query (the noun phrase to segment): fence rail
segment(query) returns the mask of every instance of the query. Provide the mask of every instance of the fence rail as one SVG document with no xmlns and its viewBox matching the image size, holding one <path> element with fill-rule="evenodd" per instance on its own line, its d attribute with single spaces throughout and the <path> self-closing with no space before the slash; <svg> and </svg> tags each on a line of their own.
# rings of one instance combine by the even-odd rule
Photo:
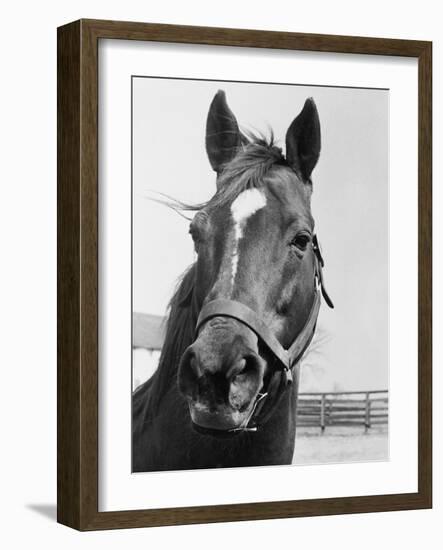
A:
<svg viewBox="0 0 443 550">
<path fill-rule="evenodd" d="M 388 391 L 384 390 L 359 392 L 300 393 L 298 397 L 297 414 L 297 427 L 319 427 L 323 433 L 327 427 L 354 427 L 363 426 L 366 433 L 373 426 L 388 425 Z"/>
</svg>

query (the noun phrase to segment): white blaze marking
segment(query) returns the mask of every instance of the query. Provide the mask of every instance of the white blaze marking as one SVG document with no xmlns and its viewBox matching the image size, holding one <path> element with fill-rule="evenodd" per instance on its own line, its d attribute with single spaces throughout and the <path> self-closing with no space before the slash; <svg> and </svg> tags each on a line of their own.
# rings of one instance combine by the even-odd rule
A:
<svg viewBox="0 0 443 550">
<path fill-rule="evenodd" d="M 251 216 L 266 205 L 266 197 L 259 189 L 247 189 L 241 193 L 233 202 L 231 206 L 231 212 L 234 223 L 234 245 L 232 255 L 231 283 L 233 288 L 238 266 L 239 257 L 238 252 L 238 248 L 239 242 L 243 235 L 243 230 L 249 217 Z"/>
</svg>

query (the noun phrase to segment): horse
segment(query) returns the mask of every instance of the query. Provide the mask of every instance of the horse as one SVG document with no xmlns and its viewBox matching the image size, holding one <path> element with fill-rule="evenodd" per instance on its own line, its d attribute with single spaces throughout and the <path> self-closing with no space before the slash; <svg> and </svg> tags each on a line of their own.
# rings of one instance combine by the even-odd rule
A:
<svg viewBox="0 0 443 550">
<path fill-rule="evenodd" d="M 189 230 L 196 252 L 196 260 L 184 274 L 170 302 L 164 344 L 156 373 L 133 392 L 132 447 L 132 467 L 134 472 L 291 464 L 294 453 L 296 424 L 296 412 L 300 362 L 314 335 L 322 294 L 329 306 L 334 307 L 324 287 L 322 269 L 324 264 L 314 229 L 314 220 L 311 212 L 312 174 L 320 155 L 321 140 L 319 115 L 314 100 L 309 98 L 286 132 L 286 155 L 276 145 L 273 136 L 242 132 L 222 90 L 218 90 L 210 105 L 206 126 L 206 151 L 216 178 L 216 193 L 206 203 L 195 205 L 178 204 L 181 209 L 195 211 Z"/>
</svg>

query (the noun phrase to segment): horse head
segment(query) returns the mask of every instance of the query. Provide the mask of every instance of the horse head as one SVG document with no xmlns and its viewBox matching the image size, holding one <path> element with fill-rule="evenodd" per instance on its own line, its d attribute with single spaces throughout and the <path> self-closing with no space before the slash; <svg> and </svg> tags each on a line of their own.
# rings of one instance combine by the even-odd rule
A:
<svg viewBox="0 0 443 550">
<path fill-rule="evenodd" d="M 311 174 L 320 156 L 320 124 L 317 109 L 312 99 L 307 99 L 302 110 L 289 126 L 286 136 L 286 157 L 271 139 L 242 133 L 235 117 L 228 105 L 223 90 L 215 95 L 209 110 L 206 132 L 206 148 L 210 163 L 217 176 L 217 192 L 196 214 L 189 228 L 197 254 L 192 300 L 200 314 L 194 342 L 185 351 L 181 359 L 178 375 L 179 390 L 186 397 L 193 425 L 210 433 L 234 432 L 248 426 L 260 399 L 274 391 L 276 400 L 285 376 L 290 378 L 292 362 L 297 362 L 312 338 L 318 311 L 318 289 L 321 282 L 321 261 L 316 241 L 311 206 L 312 183 Z M 300 339 L 297 360 L 284 354 Z"/>
</svg>

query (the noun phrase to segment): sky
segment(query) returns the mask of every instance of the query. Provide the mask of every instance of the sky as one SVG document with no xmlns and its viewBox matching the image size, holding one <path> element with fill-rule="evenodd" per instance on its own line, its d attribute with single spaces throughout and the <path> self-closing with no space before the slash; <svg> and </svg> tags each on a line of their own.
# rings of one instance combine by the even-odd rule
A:
<svg viewBox="0 0 443 550">
<path fill-rule="evenodd" d="M 331 310 L 323 303 L 318 322 L 320 338 L 306 358 L 306 364 L 316 366 L 331 381 L 331 389 L 354 390 L 386 389 L 388 385 L 389 299 L 389 126 L 389 92 L 384 90 L 299 86 L 294 85 L 184 80 L 135 77 L 133 83 L 133 311 L 164 315 L 178 277 L 195 259 L 187 221 L 172 211 L 150 199 L 157 191 L 190 203 L 206 201 L 215 191 L 215 175 L 210 166 L 205 149 L 205 126 L 209 105 L 218 89 L 225 90 L 229 106 L 236 116 L 241 128 L 264 131 L 273 130 L 279 146 L 283 147 L 287 128 L 300 111 L 307 97 L 313 97 L 319 112 L 322 136 L 322 148 L 319 162 L 312 175 L 313 183 L 312 211 L 325 262 L 324 274 L 327 288 L 336 308 Z"/>
</svg>

